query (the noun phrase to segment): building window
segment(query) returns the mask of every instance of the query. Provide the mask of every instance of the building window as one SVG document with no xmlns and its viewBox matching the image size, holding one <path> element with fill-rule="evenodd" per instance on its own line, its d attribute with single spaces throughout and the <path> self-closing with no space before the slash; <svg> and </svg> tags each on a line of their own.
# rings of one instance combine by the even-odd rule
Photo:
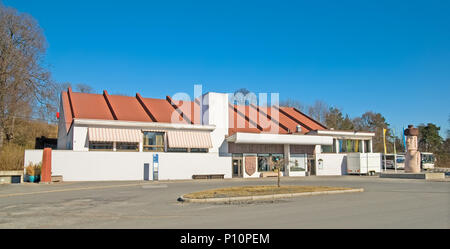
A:
<svg viewBox="0 0 450 249">
<path fill-rule="evenodd" d="M 307 155 L 305 154 L 291 154 L 289 158 L 289 163 L 290 171 L 296 172 L 297 171 L 306 171 L 307 162 L 306 164 Z"/>
<path fill-rule="evenodd" d="M 273 171 L 275 168 L 278 162 L 282 161 L 284 156 L 282 155 L 284 154 L 258 154 L 258 172 L 264 172 Z M 284 164 L 283 162 L 280 168 L 280 171 L 284 171 Z"/>
<path fill-rule="evenodd" d="M 322 153 L 335 153 L 336 151 L 336 143 L 337 143 L 336 139 L 333 139 L 333 145 L 323 145 L 321 146 L 322 150 Z"/>
<path fill-rule="evenodd" d="M 339 138 L 338 143 L 339 148 L 338 151 L 340 153 L 345 152 L 345 149 L 344 144 L 345 146 L 344 140 L 340 139 Z"/>
<path fill-rule="evenodd" d="M 363 151 L 363 147 L 362 149 L 363 143 L 365 141 L 361 140 L 357 140 L 358 142 L 358 151 L 356 151 L 362 153 Z"/>
<path fill-rule="evenodd" d="M 113 149 L 113 142 L 89 142 L 89 150 L 106 151 L 112 151 Z"/>
<path fill-rule="evenodd" d="M 154 151 L 163 152 L 164 150 L 164 132 L 144 132 L 143 146 L 143 150 L 146 151 Z"/>
<path fill-rule="evenodd" d="M 206 148 L 191 148 L 191 149 L 190 151 L 194 153 L 207 153 L 208 151 L 208 149 Z"/>
<path fill-rule="evenodd" d="M 186 148 L 169 148 L 168 147 L 167 152 L 188 152 L 188 149 Z"/>
<path fill-rule="evenodd" d="M 270 171 L 270 155 L 268 154 L 258 154 L 258 172 L 265 172 Z"/>
<path fill-rule="evenodd" d="M 370 144 L 370 140 L 364 140 L 365 146 L 364 144 L 365 148 L 365 153 L 369 153 L 373 152 L 371 150 Z"/>
<path fill-rule="evenodd" d="M 116 145 L 116 151 L 139 151 L 139 147 L 138 143 L 133 143 L 117 142 Z"/>
<path fill-rule="evenodd" d="M 280 166 L 280 172 L 282 172 L 286 169 L 284 167 L 284 163 L 283 161 L 284 155 L 282 154 L 272 154 L 271 157 L 272 165 L 272 169 L 273 171 L 278 164 L 282 164 Z"/>
<path fill-rule="evenodd" d="M 366 141 L 360 140 L 342 139 L 343 140 L 338 140 L 339 144 L 339 152 L 341 153 L 345 153 L 362 152 L 362 143 Z M 367 142 L 365 145 L 367 146 Z"/>
<path fill-rule="evenodd" d="M 346 140 L 346 152 L 354 152 L 354 140 Z"/>
</svg>

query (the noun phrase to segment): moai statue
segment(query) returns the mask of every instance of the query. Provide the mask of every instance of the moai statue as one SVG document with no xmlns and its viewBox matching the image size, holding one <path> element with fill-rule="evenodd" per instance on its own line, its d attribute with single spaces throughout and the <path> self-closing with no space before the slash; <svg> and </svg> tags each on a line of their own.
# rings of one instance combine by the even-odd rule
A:
<svg viewBox="0 0 450 249">
<path fill-rule="evenodd" d="M 405 158 L 405 172 L 408 173 L 420 173 L 421 169 L 420 164 L 420 153 L 418 150 L 418 138 L 419 132 L 418 128 L 414 128 L 413 125 L 408 125 L 408 129 L 406 129 L 404 133 L 407 138 L 406 140 L 407 152 Z"/>
</svg>

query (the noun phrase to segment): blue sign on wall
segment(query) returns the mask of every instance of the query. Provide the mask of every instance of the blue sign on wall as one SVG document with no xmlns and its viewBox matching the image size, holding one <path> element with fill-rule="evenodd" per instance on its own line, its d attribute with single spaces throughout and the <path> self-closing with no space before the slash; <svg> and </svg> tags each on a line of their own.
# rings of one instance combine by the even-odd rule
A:
<svg viewBox="0 0 450 249">
<path fill-rule="evenodd" d="M 153 163 L 158 163 L 159 159 L 158 158 L 158 154 L 154 154 L 153 157 Z"/>
</svg>

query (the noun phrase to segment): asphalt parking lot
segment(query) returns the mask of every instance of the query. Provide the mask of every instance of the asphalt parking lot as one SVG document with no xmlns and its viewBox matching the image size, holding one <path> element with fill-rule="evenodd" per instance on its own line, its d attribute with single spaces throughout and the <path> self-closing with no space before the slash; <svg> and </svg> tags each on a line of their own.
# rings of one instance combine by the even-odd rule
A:
<svg viewBox="0 0 450 249">
<path fill-rule="evenodd" d="M 338 177 L 318 177 L 282 178 L 282 184 L 356 187 L 365 189 L 364 193 L 355 193 L 301 197 L 267 202 L 232 204 L 200 204 L 176 202 L 177 197 L 190 192 L 227 186 L 276 184 L 276 179 L 240 179 L 150 182 L 139 181 L 133 182 L 70 182 L 54 184 L 24 184 L 0 185 L 0 228 L 450 228 L 450 182 L 403 179 L 391 179 L 363 176 L 342 176 Z"/>
</svg>

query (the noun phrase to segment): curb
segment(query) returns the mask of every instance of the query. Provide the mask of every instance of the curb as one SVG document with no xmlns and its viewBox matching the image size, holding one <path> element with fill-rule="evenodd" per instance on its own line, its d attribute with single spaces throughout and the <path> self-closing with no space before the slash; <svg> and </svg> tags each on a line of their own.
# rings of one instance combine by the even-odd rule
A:
<svg viewBox="0 0 450 249">
<path fill-rule="evenodd" d="M 359 189 L 341 190 L 322 191 L 312 192 L 307 192 L 287 194 L 277 194 L 269 195 L 249 196 L 238 197 L 218 198 L 194 199 L 181 196 L 176 200 L 180 202 L 203 203 L 228 203 L 232 202 L 253 201 L 272 200 L 277 199 L 290 198 L 304 196 L 326 195 L 333 194 L 349 193 L 364 192 L 364 188 L 357 188 Z"/>
</svg>

